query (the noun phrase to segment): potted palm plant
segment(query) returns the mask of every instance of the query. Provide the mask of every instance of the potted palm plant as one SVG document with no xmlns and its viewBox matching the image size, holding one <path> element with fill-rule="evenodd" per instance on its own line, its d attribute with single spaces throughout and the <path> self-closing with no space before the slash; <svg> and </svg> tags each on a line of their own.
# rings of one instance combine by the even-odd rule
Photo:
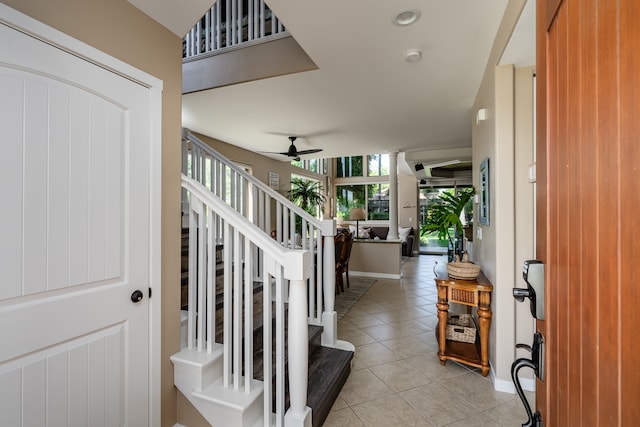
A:
<svg viewBox="0 0 640 427">
<path fill-rule="evenodd" d="M 320 182 L 299 178 L 291 178 L 291 188 L 288 192 L 288 197 L 291 201 L 314 217 L 318 216 L 318 209 L 323 207 L 325 200 L 324 190 Z"/>
<path fill-rule="evenodd" d="M 437 233 L 439 239 L 447 239 L 449 242 L 449 260 L 452 260 L 455 254 L 460 254 L 461 248 L 458 242 L 463 230 L 463 224 L 460 217 L 466 206 L 470 210 L 475 189 L 471 187 L 459 188 L 452 192 L 443 192 L 439 194 L 438 198 L 433 201 L 427 212 L 426 223 L 421 226 L 421 235 L 426 235 L 432 233 Z"/>
</svg>

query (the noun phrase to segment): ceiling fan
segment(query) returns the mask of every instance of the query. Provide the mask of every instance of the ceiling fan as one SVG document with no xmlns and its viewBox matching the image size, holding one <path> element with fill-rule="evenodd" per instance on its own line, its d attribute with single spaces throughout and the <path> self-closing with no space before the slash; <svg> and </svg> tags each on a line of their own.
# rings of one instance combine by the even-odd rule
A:
<svg viewBox="0 0 640 427">
<path fill-rule="evenodd" d="M 291 142 L 287 152 L 278 153 L 284 155 L 294 158 L 294 160 L 299 161 L 301 155 L 311 154 L 323 151 L 320 149 L 312 149 L 302 150 L 298 151 L 298 150 L 294 144 L 297 138 L 296 136 L 289 136 L 288 138 Z"/>
</svg>

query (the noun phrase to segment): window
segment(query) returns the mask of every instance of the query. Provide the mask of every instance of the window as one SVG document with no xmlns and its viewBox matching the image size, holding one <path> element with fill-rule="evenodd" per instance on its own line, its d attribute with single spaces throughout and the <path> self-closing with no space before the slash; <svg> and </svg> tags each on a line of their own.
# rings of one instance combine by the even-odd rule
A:
<svg viewBox="0 0 640 427">
<path fill-rule="evenodd" d="M 323 175 L 327 173 L 327 159 L 302 159 L 300 160 L 292 160 L 291 165 L 319 174 Z"/>
<path fill-rule="evenodd" d="M 389 220 L 389 183 L 373 183 L 368 184 L 340 185 L 336 186 L 337 212 L 337 216 L 349 221 L 351 208 L 360 207 L 364 207 L 367 214 L 367 220 Z"/>
<path fill-rule="evenodd" d="M 372 155 L 368 155 L 367 158 L 368 169 L 367 174 L 369 176 L 389 176 L 389 154 L 374 154 Z"/>
<path fill-rule="evenodd" d="M 362 156 L 355 156 L 353 157 L 341 157 L 336 159 L 336 177 L 340 178 L 353 177 L 363 177 L 363 160 Z"/>
<path fill-rule="evenodd" d="M 336 187 L 336 198 L 337 202 L 336 211 L 337 216 L 342 218 L 348 220 L 350 216 L 350 209 L 357 207 L 365 207 L 366 195 L 365 185 L 340 185 Z"/>
<path fill-rule="evenodd" d="M 376 183 L 367 185 L 367 219 L 372 220 L 389 220 L 389 183 Z"/>
</svg>

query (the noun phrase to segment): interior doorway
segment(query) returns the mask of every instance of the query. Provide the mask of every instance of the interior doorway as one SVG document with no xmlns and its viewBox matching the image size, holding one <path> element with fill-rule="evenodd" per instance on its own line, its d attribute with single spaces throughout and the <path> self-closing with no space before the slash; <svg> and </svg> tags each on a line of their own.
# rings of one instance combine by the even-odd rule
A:
<svg viewBox="0 0 640 427">
<path fill-rule="evenodd" d="M 420 186 L 419 191 L 419 249 L 419 254 L 439 255 L 443 255 L 447 254 L 452 245 L 448 239 L 440 236 L 436 232 L 424 233 L 420 231 L 427 223 L 432 207 L 440 203 L 440 198 L 443 193 L 448 193 L 452 194 L 456 193 L 458 189 L 472 187 L 468 185 L 458 186 Z M 473 212 L 472 205 L 465 207 L 460 216 L 460 220 L 465 227 L 472 227 L 473 219 Z M 464 235 L 464 230 L 459 230 L 457 237 L 463 251 L 466 246 L 466 241 Z M 451 237 L 455 235 L 455 230 L 451 229 L 450 233 Z"/>
</svg>

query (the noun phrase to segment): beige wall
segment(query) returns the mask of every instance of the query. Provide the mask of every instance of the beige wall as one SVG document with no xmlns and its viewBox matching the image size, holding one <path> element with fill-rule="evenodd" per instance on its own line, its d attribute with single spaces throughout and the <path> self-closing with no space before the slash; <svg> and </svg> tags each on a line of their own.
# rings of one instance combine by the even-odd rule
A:
<svg viewBox="0 0 640 427">
<path fill-rule="evenodd" d="M 509 2 L 494 44 L 490 58 L 472 109 L 473 178 L 475 187 L 479 189 L 479 164 L 488 156 L 490 163 L 490 226 L 475 224 L 477 237 L 477 227 L 482 228 L 482 239 L 474 238 L 474 260 L 479 263 L 494 286 L 492 302 L 493 316 L 490 334 L 490 360 L 498 389 L 508 388 L 510 381 L 510 367 L 516 356 L 516 302 L 511 295 L 522 260 L 515 258 L 526 256 L 523 247 L 529 246 L 531 237 L 523 235 L 527 229 L 532 230 L 533 220 L 529 215 L 522 216 L 516 223 L 516 215 L 526 211 L 533 212 L 533 205 L 522 204 L 516 213 L 516 204 L 521 202 L 520 196 L 516 201 L 516 188 L 520 191 L 527 180 L 526 169 L 522 171 L 522 163 L 526 161 L 526 151 L 531 155 L 532 137 L 523 138 L 532 123 L 525 125 L 526 115 L 531 120 L 531 94 L 520 99 L 520 89 L 516 99 L 516 85 L 521 76 L 512 65 L 496 66 L 513 31 L 526 0 L 518 0 Z M 486 109 L 487 119 L 476 124 L 476 112 L 482 108 Z M 518 330 L 526 328 L 523 321 Z M 530 344 L 530 336 L 526 342 Z"/>
<path fill-rule="evenodd" d="M 354 240 L 349 263 L 349 273 L 356 276 L 381 277 L 395 279 L 401 278 L 401 258 L 402 246 L 400 241 L 370 241 Z"/>
<path fill-rule="evenodd" d="M 535 246 L 534 242 L 535 228 L 535 221 L 534 184 L 529 181 L 529 166 L 534 162 L 534 142 L 533 133 L 534 97 L 533 76 L 535 72 L 535 67 L 523 67 L 515 69 L 515 183 L 515 267 L 513 282 L 515 287 L 526 287 L 520 268 L 525 260 L 535 258 Z M 517 343 L 531 344 L 535 326 L 535 322 L 530 313 L 528 300 L 522 303 L 515 303 L 515 334 Z M 516 357 L 530 357 L 530 353 L 524 350 L 517 350 Z M 533 379 L 533 374 L 530 369 L 522 372 L 521 376 Z"/>
<path fill-rule="evenodd" d="M 168 357 L 179 349 L 179 258 L 180 154 L 181 94 L 181 39 L 161 26 L 124 0 L 2 0 L 5 4 L 162 80 L 164 85 L 162 116 L 162 260 L 162 379 L 161 384 L 162 426 L 172 426 L 176 421 L 176 393 L 173 383 L 173 368 Z"/>
</svg>

